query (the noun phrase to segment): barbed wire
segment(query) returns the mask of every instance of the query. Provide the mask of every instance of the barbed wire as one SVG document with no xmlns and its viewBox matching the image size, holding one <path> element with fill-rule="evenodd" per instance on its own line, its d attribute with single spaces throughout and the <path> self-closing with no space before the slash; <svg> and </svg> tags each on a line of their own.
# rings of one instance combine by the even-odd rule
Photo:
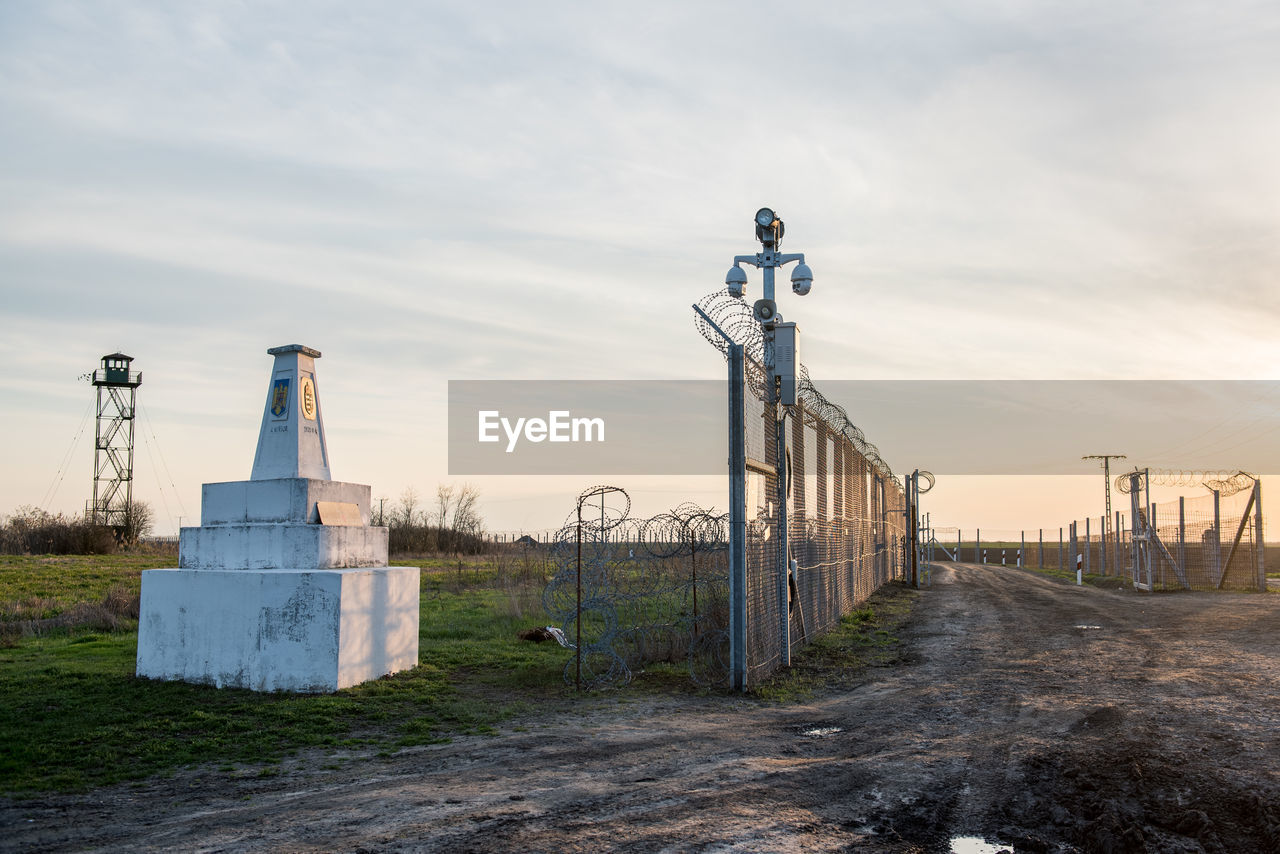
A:
<svg viewBox="0 0 1280 854">
<path fill-rule="evenodd" d="M 728 517 L 687 502 L 651 518 L 630 517 L 631 500 L 622 488 L 601 485 L 584 491 L 550 546 L 554 573 L 543 594 L 543 606 L 574 648 L 564 668 L 565 682 L 594 691 L 630 683 L 634 669 L 648 663 L 687 659 L 693 681 L 705 686 L 718 686 L 728 682 L 728 582 L 727 563 Z"/>
<path fill-rule="evenodd" d="M 1254 474 L 1240 470 L 1182 470 L 1150 469 L 1149 473 L 1150 483 L 1155 485 L 1171 487 L 1201 487 L 1217 491 L 1224 496 L 1230 496 L 1252 487 L 1256 478 Z M 1135 474 L 1142 474 L 1142 470 L 1136 470 L 1118 476 L 1115 481 L 1116 488 L 1122 493 L 1127 494 L 1131 492 L 1131 477 Z"/>
<path fill-rule="evenodd" d="M 726 288 L 706 295 L 697 304 L 704 314 L 695 313 L 695 324 L 700 334 L 727 359 L 729 342 L 716 330 L 717 326 L 736 343 L 742 345 L 745 353 L 754 364 L 747 372 L 749 387 L 758 400 L 767 402 L 770 396 L 761 367 L 764 361 L 764 335 L 759 323 L 755 319 L 751 308 L 746 302 L 731 295 Z M 797 378 L 797 397 L 804 409 L 819 416 L 835 431 L 849 439 L 856 449 L 886 481 L 894 479 L 893 470 L 881 457 L 878 449 L 849 418 L 844 408 L 826 398 L 811 381 L 807 367 L 800 364 Z"/>
</svg>

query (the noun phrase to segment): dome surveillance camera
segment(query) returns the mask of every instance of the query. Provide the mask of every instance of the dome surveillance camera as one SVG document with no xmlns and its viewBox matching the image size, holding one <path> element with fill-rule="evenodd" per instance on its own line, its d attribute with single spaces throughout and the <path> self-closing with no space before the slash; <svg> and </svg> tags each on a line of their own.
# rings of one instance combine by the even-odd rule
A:
<svg viewBox="0 0 1280 854">
<path fill-rule="evenodd" d="M 799 296 L 803 296 L 808 294 L 812 286 L 812 272 L 807 264 L 801 263 L 796 266 L 791 275 L 792 287 L 794 293 Z"/>
<path fill-rule="evenodd" d="M 745 271 L 736 264 L 726 273 L 725 281 L 729 292 L 733 297 L 741 299 L 744 295 L 747 282 L 747 277 Z"/>
</svg>

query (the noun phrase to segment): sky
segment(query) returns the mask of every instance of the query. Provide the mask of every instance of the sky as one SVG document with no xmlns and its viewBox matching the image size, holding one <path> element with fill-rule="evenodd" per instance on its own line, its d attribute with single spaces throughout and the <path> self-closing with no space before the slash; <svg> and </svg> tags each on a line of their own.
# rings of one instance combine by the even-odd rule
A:
<svg viewBox="0 0 1280 854">
<path fill-rule="evenodd" d="M 317 366 L 334 478 L 371 484 L 375 499 L 467 480 L 477 486 L 492 530 L 552 528 L 570 511 L 584 478 L 449 477 L 445 412 L 449 379 L 720 379 L 724 361 L 694 330 L 690 304 L 720 286 L 733 255 L 757 251 L 750 219 L 760 205 L 774 207 L 788 224 L 784 250 L 804 252 L 815 277 L 810 296 L 780 298 L 783 314 L 801 325 L 809 374 L 821 379 L 1276 379 L 1280 306 L 1280 7 L 1267 2 L 645 3 L 48 3 L 0 3 L 0 397 L 4 402 L 0 516 L 26 504 L 79 513 L 92 489 L 92 387 L 77 378 L 119 349 L 143 372 L 134 494 L 153 505 L 161 534 L 198 516 L 200 483 L 248 478 L 271 362 L 267 347 L 299 342 L 324 352 Z M 936 524 L 1007 529 L 1056 525 L 1100 510 L 1101 476 L 1082 462 L 1079 478 L 941 477 L 926 502 Z M 689 498 L 723 504 L 721 478 L 628 477 L 639 510 L 655 512 Z M 928 460 L 887 460 L 900 473 Z M 1224 413 L 1222 435 L 1247 426 Z"/>
</svg>

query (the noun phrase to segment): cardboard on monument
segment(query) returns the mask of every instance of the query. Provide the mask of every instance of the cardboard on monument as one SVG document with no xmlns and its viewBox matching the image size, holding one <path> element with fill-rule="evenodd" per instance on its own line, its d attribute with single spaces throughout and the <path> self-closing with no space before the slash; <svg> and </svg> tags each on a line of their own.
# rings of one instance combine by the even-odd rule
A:
<svg viewBox="0 0 1280 854">
<path fill-rule="evenodd" d="M 179 568 L 144 571 L 142 579 L 137 667 L 138 676 L 265 691 L 330 692 L 417 665 L 419 625 L 419 568 L 388 566 L 388 530 L 370 526 L 370 486 L 331 480 L 315 365 L 320 352 L 300 344 L 268 349 L 274 361 L 250 480 L 204 484 L 200 526 L 180 530 Z"/>
</svg>

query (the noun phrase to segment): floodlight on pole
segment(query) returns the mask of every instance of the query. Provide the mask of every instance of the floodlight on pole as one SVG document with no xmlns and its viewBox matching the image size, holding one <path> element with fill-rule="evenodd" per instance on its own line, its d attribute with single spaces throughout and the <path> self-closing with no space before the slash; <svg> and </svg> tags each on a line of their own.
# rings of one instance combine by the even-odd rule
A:
<svg viewBox="0 0 1280 854">
<path fill-rule="evenodd" d="M 758 210 L 755 217 L 757 239 L 767 247 L 775 247 L 780 243 L 785 231 L 785 225 L 772 209 L 765 207 Z"/>
</svg>

